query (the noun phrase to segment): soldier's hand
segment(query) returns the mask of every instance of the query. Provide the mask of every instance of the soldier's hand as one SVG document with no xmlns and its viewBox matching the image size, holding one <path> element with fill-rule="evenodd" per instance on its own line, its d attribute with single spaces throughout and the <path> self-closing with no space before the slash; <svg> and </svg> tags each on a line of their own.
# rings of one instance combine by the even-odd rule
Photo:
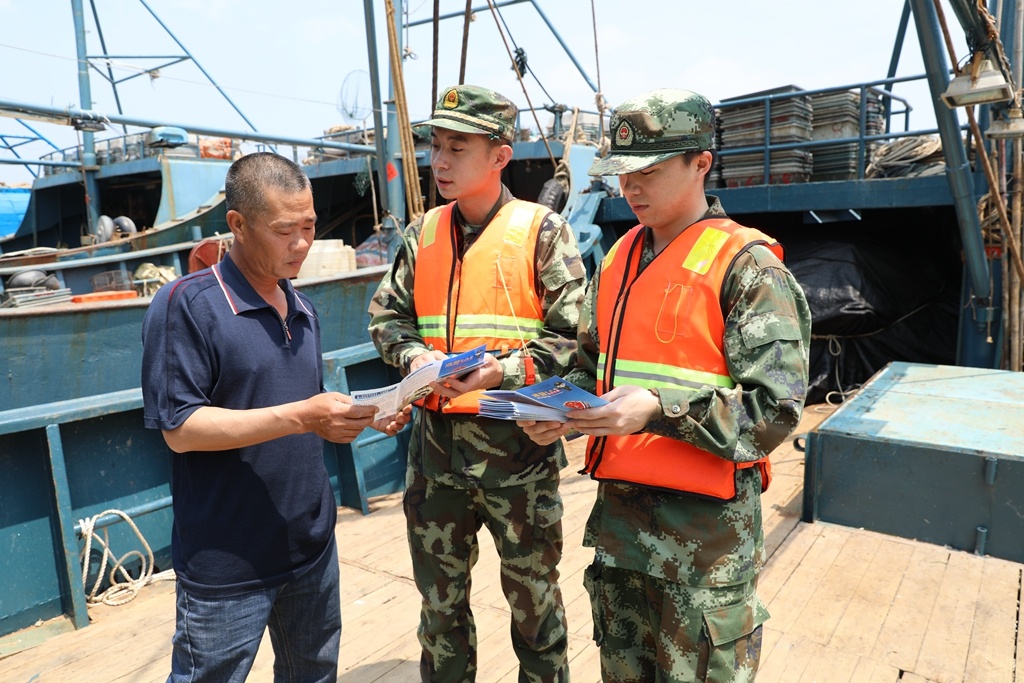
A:
<svg viewBox="0 0 1024 683">
<path fill-rule="evenodd" d="M 409 368 L 410 374 L 420 367 L 436 360 L 444 360 L 448 358 L 448 355 L 441 351 L 437 350 L 429 350 L 414 358 L 410 363 Z"/>
<path fill-rule="evenodd" d="M 609 404 L 589 409 L 571 411 L 566 414 L 570 419 L 569 426 L 583 433 L 596 436 L 613 435 L 627 435 L 642 430 L 659 409 L 660 400 L 648 390 L 637 386 L 619 386 L 602 396 Z"/>
<path fill-rule="evenodd" d="M 489 354 L 484 354 L 484 365 L 475 369 L 462 378 L 449 377 L 437 382 L 432 382 L 430 386 L 436 393 L 449 398 L 455 398 L 470 391 L 499 387 L 504 379 L 504 371 L 499 361 L 493 356 Z"/>
<path fill-rule="evenodd" d="M 402 428 L 406 424 L 411 420 L 412 405 L 406 405 L 398 414 L 375 421 L 372 425 L 373 428 L 390 436 L 397 434 Z"/>
<path fill-rule="evenodd" d="M 571 431 L 571 427 L 566 423 L 545 421 L 541 422 L 529 420 L 517 420 L 516 422 L 533 441 L 540 445 L 548 445 L 558 440 Z"/>
<path fill-rule="evenodd" d="M 375 414 L 378 410 L 378 406 L 353 404 L 351 397 L 337 392 L 330 392 L 316 395 L 305 402 L 304 423 L 309 429 L 326 440 L 338 443 L 350 443 L 366 428 L 371 426 Z"/>
</svg>

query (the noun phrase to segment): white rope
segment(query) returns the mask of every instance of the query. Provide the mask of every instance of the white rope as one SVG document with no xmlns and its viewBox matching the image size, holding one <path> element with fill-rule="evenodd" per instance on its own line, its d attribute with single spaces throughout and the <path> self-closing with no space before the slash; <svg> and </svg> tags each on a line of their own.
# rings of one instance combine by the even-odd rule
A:
<svg viewBox="0 0 1024 683">
<path fill-rule="evenodd" d="M 529 356 L 530 354 L 526 341 L 516 315 L 515 308 L 512 303 L 509 291 L 501 265 L 500 255 L 496 261 L 498 273 L 503 286 L 503 290 L 517 330 L 521 343 L 521 349 L 524 356 Z"/>
<path fill-rule="evenodd" d="M 174 579 L 173 570 L 167 570 L 154 575 L 153 570 L 155 562 L 153 553 L 148 543 L 136 525 L 126 513 L 115 509 L 108 509 L 90 518 L 79 520 L 80 533 L 85 540 L 85 545 L 82 555 L 82 585 L 86 588 L 92 545 L 94 541 L 103 548 L 102 555 L 95 582 L 86 599 L 87 604 L 96 604 L 101 603 L 113 606 L 124 604 L 134 599 L 143 586 L 160 581 Z M 145 551 L 145 555 L 137 550 L 130 551 L 114 562 L 106 527 L 102 531 L 102 538 L 96 535 L 95 526 L 98 520 L 109 514 L 117 515 L 128 524 L 138 537 Z M 140 563 L 139 579 L 133 579 L 124 566 L 125 562 L 137 557 Z M 99 592 L 108 562 L 112 564 L 108 578 L 110 584 L 106 590 Z M 124 579 L 119 581 L 118 575 Z"/>
</svg>

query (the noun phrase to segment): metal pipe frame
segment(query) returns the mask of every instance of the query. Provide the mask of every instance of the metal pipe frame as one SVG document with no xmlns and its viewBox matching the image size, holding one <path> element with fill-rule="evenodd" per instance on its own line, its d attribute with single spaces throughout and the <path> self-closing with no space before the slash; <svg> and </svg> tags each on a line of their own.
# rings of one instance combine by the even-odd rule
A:
<svg viewBox="0 0 1024 683">
<path fill-rule="evenodd" d="M 191 133 L 236 139 L 244 141 L 274 143 L 317 148 L 326 148 L 373 154 L 377 152 L 373 146 L 334 142 L 322 139 L 296 138 L 253 132 L 237 131 L 165 122 L 114 115 L 105 115 L 101 113 L 72 107 L 61 108 L 36 105 L 0 99 L 0 115 L 9 114 L 17 118 L 23 116 L 38 118 L 54 123 L 71 125 L 75 120 L 122 124 L 150 128 L 170 125 L 180 127 Z"/>
<path fill-rule="evenodd" d="M 947 168 L 946 173 L 954 203 L 967 267 L 973 293 L 983 308 L 990 308 L 991 285 L 989 268 L 984 249 L 980 224 L 976 209 L 976 200 L 973 179 L 960 132 L 961 128 L 954 110 L 948 108 L 940 101 L 940 96 L 947 89 L 949 69 L 943 49 L 937 13 L 932 0 L 910 0 L 923 56 Z M 979 324 L 984 326 L 985 322 L 979 319 Z"/>
</svg>

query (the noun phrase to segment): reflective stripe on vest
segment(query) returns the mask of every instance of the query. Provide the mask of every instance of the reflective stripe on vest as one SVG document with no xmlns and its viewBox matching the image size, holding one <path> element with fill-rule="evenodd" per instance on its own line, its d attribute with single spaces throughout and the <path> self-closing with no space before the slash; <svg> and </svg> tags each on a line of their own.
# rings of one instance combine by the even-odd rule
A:
<svg viewBox="0 0 1024 683">
<path fill-rule="evenodd" d="M 729 374 L 723 346 L 725 323 L 720 301 L 722 284 L 735 258 L 753 244 L 764 243 L 781 259 L 782 247 L 763 234 L 725 219 L 709 219 L 693 224 L 671 242 L 642 272 L 638 272 L 644 236 L 644 226 L 636 226 L 613 246 L 603 262 L 595 313 L 600 344 L 597 374 L 599 395 L 617 386 L 633 385 L 650 389 L 671 388 L 694 392 L 705 388 L 730 389 L 736 385 Z M 644 433 L 622 436 L 590 437 L 585 470 L 596 480 L 630 483 L 724 500 L 735 499 L 735 471 L 756 465 L 761 468 L 763 490 L 770 481 L 770 464 L 767 459 L 737 464 L 679 440 Z"/>
<path fill-rule="evenodd" d="M 618 359 L 615 364 L 615 377 L 618 385 L 630 384 L 649 389 L 668 388 L 687 390 L 697 390 L 707 386 L 716 386 L 726 388 L 733 388 L 735 383 L 731 376 L 686 369 L 664 364 L 639 361 L 630 361 Z M 603 385 L 607 356 L 602 351 L 599 356 L 597 378 Z"/>
<path fill-rule="evenodd" d="M 536 244 L 540 226 L 551 209 L 528 202 L 513 200 L 503 206 L 467 250 L 464 259 L 458 259 L 453 215 L 454 202 L 432 210 L 425 215 L 417 250 L 414 278 L 414 303 L 417 313 L 417 327 L 424 342 L 446 353 L 466 351 L 484 344 L 490 350 L 517 348 L 540 335 L 544 325 L 542 304 L 536 290 Z M 471 392 L 447 403 L 443 412 L 477 413 L 480 392 Z M 439 397 L 433 393 L 424 403 L 427 408 L 437 410 L 440 404 Z"/>
</svg>

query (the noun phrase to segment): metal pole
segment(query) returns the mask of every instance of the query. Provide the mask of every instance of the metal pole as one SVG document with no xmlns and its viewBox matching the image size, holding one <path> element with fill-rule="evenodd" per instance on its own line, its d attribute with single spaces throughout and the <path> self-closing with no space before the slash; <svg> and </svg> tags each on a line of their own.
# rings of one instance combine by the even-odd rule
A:
<svg viewBox="0 0 1024 683">
<path fill-rule="evenodd" d="M 402 163 L 393 163 L 400 153 L 400 139 L 395 90 L 395 80 L 393 72 L 389 81 L 389 102 L 391 106 L 387 110 L 386 170 L 395 173 L 394 177 L 389 179 L 385 186 L 392 215 L 397 219 L 399 225 L 404 225 L 407 218 L 404 191 L 404 165 L 410 162 L 415 169 L 416 159 L 408 160 L 402 158 Z M 399 56 L 399 64 L 401 64 L 402 44 L 402 35 L 400 18 L 404 4 L 403 0 L 398 0 L 395 15 L 396 48 Z"/>
<path fill-rule="evenodd" d="M 163 22 L 159 17 L 149 6 L 145 0 L 138 0 L 149 12 L 165 31 L 184 52 L 189 58 L 232 107 L 250 127 L 254 131 L 258 130 L 255 126 L 235 104 L 227 94 L 177 38 L 174 34 Z"/>
<path fill-rule="evenodd" d="M 382 189 L 378 194 L 382 211 L 387 214 L 390 204 L 388 194 L 386 190 L 388 185 L 386 167 L 389 158 L 386 153 L 383 122 L 378 57 L 376 43 L 375 19 L 373 5 L 373 0 L 364 0 L 365 25 L 367 40 L 367 49 L 371 86 L 376 153 L 377 162 L 376 167 L 378 187 Z"/>
<path fill-rule="evenodd" d="M 906 0 L 902 11 L 901 16 L 888 71 L 887 78 L 891 78 L 895 77 L 907 30 L 910 16 L 910 1 Z M 883 98 L 883 104 L 886 114 L 886 121 L 885 132 L 890 132 L 891 128 L 891 100 L 888 98 Z"/>
<path fill-rule="evenodd" d="M 30 104 L 0 99 L 0 116 L 9 116 L 65 125 L 71 125 L 76 120 L 92 122 L 115 123 L 150 128 L 175 124 L 169 122 L 110 115 L 71 107 L 63 108 Z M 177 125 L 192 133 L 257 142 L 265 142 L 312 147 L 319 147 L 365 153 L 376 154 L 376 148 L 366 145 L 358 145 L 315 138 L 295 138 L 255 132 L 235 131 L 189 125 Z"/>
<path fill-rule="evenodd" d="M 988 263 L 985 256 L 979 220 L 976 212 L 973 179 L 960 132 L 960 126 L 955 113 L 942 103 L 940 96 L 948 87 L 949 69 L 942 48 L 942 41 L 936 11 L 932 0 L 911 0 L 915 24 L 918 34 L 946 164 L 946 173 L 954 203 L 972 292 L 979 305 L 977 324 L 982 328 L 986 327 L 992 312 L 989 300 L 991 293 Z"/>
<path fill-rule="evenodd" d="M 91 131 L 82 131 L 82 164 L 85 187 L 88 228 L 89 232 L 93 232 L 99 220 L 100 212 L 100 202 L 99 189 L 96 176 L 97 168 L 94 135 Z M 82 0 L 71 0 L 76 39 L 77 65 L 80 100 L 81 105 L 85 110 L 93 107 L 88 69 L 86 38 Z"/>
<path fill-rule="evenodd" d="M 1022 303 L 1022 281 L 1015 269 L 1010 269 L 1009 288 L 1009 336 L 1010 340 L 1008 366 L 1010 370 L 1019 372 L 1024 368 L 1022 342 L 1024 338 L 1024 319 Z M 1020 138 L 1015 138 L 1012 143 L 1014 188 L 1011 205 L 1011 231 L 1016 238 L 1017 245 L 1021 243 L 1022 209 L 1022 188 L 1021 184 L 1024 180 L 1024 147 Z M 1013 31 L 1011 39 L 1011 70 L 1015 87 L 1020 88 L 1024 61 L 1024 4 L 1020 0 L 1011 0 L 1007 5 L 1013 9 Z"/>
<path fill-rule="evenodd" d="M 593 83 L 588 75 L 548 18 L 535 0 L 530 0 L 537 12 L 548 27 L 567 55 L 576 67 L 586 82 L 596 94 L 599 90 L 598 87 Z"/>
</svg>

